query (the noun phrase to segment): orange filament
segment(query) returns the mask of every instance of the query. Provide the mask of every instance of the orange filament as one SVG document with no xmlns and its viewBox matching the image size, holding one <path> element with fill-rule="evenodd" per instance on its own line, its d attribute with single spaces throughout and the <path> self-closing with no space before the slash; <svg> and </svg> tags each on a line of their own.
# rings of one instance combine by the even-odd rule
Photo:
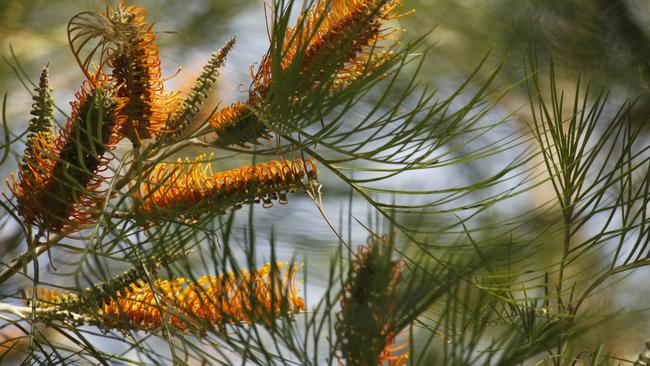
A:
<svg viewBox="0 0 650 366">
<path fill-rule="evenodd" d="M 153 287 L 142 280 L 124 289 L 92 311 L 91 315 L 97 314 L 96 324 L 102 328 L 156 330 L 166 323 L 176 329 L 185 332 L 194 332 L 229 324 L 249 323 L 257 321 L 270 322 L 281 316 L 289 316 L 305 309 L 305 304 L 295 284 L 295 278 L 298 268 L 292 264 L 285 270 L 283 263 L 277 263 L 275 267 L 268 263 L 261 268 L 252 272 L 244 270 L 236 274 L 230 273 L 217 276 L 206 275 L 194 281 L 184 278 L 177 278 L 170 280 L 154 280 Z M 70 311 L 86 311 L 81 307 L 75 310 L 72 304 L 77 295 L 54 290 L 38 289 L 38 306 L 43 307 L 57 306 Z"/>
<path fill-rule="evenodd" d="M 152 25 L 145 21 L 146 10 L 132 5 L 126 8 L 122 0 L 117 9 L 110 9 L 106 16 L 114 28 L 112 43 L 116 44 L 108 60 L 108 66 L 113 69 L 111 77 L 118 86 L 117 95 L 129 100 L 119 112 L 127 121 L 120 132 L 134 143 L 139 143 L 141 139 L 151 138 L 166 128 L 166 122 L 169 115 L 175 108 L 177 104 L 177 98 L 165 94 L 161 72 L 161 64 L 158 47 L 155 42 L 155 36 L 152 32 Z"/>
<path fill-rule="evenodd" d="M 143 210 L 148 212 L 155 211 L 162 213 L 167 211 L 175 216 L 179 214 L 190 216 L 187 212 L 208 209 L 212 212 L 224 213 L 227 208 L 238 207 L 245 203 L 251 203 L 261 199 L 267 208 L 272 206 L 272 200 L 278 199 L 282 204 L 287 202 L 286 194 L 305 186 L 302 180 L 306 177 L 312 180 L 317 179 L 317 171 L 313 160 L 275 161 L 221 172 L 213 173 L 211 163 L 205 163 L 206 156 L 199 156 L 194 162 L 186 159 L 185 164 L 179 159 L 178 163 L 169 164 L 165 163 L 158 164 L 137 191 Z"/>
<path fill-rule="evenodd" d="M 36 224 L 55 232 L 77 230 L 79 225 L 92 222 L 95 209 L 101 207 L 102 200 L 92 194 L 100 194 L 103 178 L 100 174 L 105 170 L 110 159 L 106 155 L 120 139 L 117 131 L 121 123 L 114 111 L 125 102 L 112 96 L 111 87 L 102 75 L 95 75 L 94 80 L 83 82 L 81 90 L 76 95 L 76 101 L 72 103 L 72 113 L 64 128 L 56 134 L 49 132 L 39 132 L 32 140 L 32 159 L 26 160 L 24 165 L 19 168 L 18 179 L 11 173 L 11 182 L 7 184 L 18 201 L 18 211 L 28 224 Z"/>
<path fill-rule="evenodd" d="M 391 366 L 402 366 L 406 365 L 409 356 L 407 348 L 408 346 L 408 341 L 405 341 L 398 345 L 396 338 L 386 337 L 391 340 L 389 340 L 384 347 L 378 361 L 378 366 L 382 365 Z"/>
</svg>

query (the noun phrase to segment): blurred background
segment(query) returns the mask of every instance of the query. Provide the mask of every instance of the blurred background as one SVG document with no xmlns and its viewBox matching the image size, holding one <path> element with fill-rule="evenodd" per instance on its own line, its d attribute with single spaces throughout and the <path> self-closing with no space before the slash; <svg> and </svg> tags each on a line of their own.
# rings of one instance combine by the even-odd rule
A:
<svg viewBox="0 0 650 366">
<path fill-rule="evenodd" d="M 503 64 L 503 70 L 498 74 L 494 94 L 511 89 L 487 118 L 495 121 L 508 120 L 507 125 L 484 136 L 484 143 L 498 143 L 514 131 L 526 130 L 531 123 L 524 75 L 525 53 L 534 48 L 543 64 L 553 57 L 559 86 L 573 91 L 578 78 L 591 82 L 594 89 L 605 86 L 611 90 L 611 100 L 637 99 L 634 122 L 644 126 L 650 106 L 650 1 L 641 0 L 404 0 L 404 10 L 415 9 L 416 13 L 400 19 L 400 26 L 406 29 L 406 40 L 424 36 L 424 46 L 430 47 L 419 78 L 424 85 L 439 89 L 441 95 L 449 94 L 469 76 L 488 53 L 487 66 L 478 71 L 487 77 L 491 67 Z M 237 44 L 228 58 L 211 100 L 213 105 L 245 99 L 250 80 L 249 67 L 259 61 L 268 46 L 264 1 L 251 0 L 194 0 L 188 1 L 153 0 L 133 2 L 149 10 L 149 21 L 153 22 L 163 64 L 164 75 L 171 76 L 167 86 L 176 90 L 188 90 L 209 56 L 232 36 L 237 36 Z M 12 51 L 27 75 L 36 80 L 42 66 L 49 63 L 56 104 L 65 111 L 83 77 L 70 51 L 67 40 L 66 25 L 71 16 L 86 10 L 102 11 L 106 5 L 105 1 L 55 0 L 0 0 L 0 55 L 11 62 L 0 61 L 0 92 L 8 92 L 7 117 L 15 133 L 22 133 L 28 117 L 32 99 L 15 73 Z M 336 248 L 337 239 L 311 201 L 291 196 L 289 205 L 258 211 L 256 219 L 265 224 L 267 230 L 259 230 L 259 246 L 266 242 L 271 228 L 276 232 L 282 262 L 291 259 L 292 255 L 307 263 L 311 300 L 316 302 L 323 289 L 318 280 L 324 278 L 329 258 Z M 628 359 L 636 359 L 650 333 L 648 269 L 641 269 L 610 287 L 588 305 L 590 311 L 617 315 L 583 336 L 580 340 L 591 347 L 603 344 L 606 351 Z M 377 214 L 361 200 L 348 200 L 349 190 L 333 177 L 326 174 L 322 178 L 328 218 L 357 244 L 364 243 L 368 233 L 344 214 L 351 207 L 354 217 L 371 219 Z M 533 191 L 493 208 L 491 221 L 520 215 L 538 224 L 527 226 L 528 230 L 539 228 L 541 234 L 549 217 L 543 205 L 554 197 L 550 185 L 542 185 Z M 456 186 L 490 176 L 504 167 L 498 158 L 444 169 L 430 177 L 418 177 L 415 181 L 397 180 L 389 182 L 395 187 L 419 184 L 419 179 L 436 182 L 443 186 Z M 249 163 L 250 157 L 239 156 L 219 163 L 225 169 Z M 553 262 L 553 255 L 535 252 L 535 260 Z M 6 228 L 0 234 L 4 239 L 16 235 Z M 4 177 L 15 164 L 5 164 L 2 169 Z M 0 248 L 2 255 L 11 258 L 16 253 Z M 522 152 L 514 147 L 507 153 L 515 156 Z M 260 263 L 269 259 L 261 248 Z M 440 220 L 454 220 L 450 214 Z M 592 263 L 583 263 L 586 272 Z M 493 187 L 498 192 L 509 187 Z"/>
</svg>

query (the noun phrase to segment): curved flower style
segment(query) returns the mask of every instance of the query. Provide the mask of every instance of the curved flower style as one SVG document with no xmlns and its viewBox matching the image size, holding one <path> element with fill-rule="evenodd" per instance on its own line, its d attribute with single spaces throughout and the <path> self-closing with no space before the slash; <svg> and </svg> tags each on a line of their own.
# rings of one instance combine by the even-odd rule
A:
<svg viewBox="0 0 650 366">
<path fill-rule="evenodd" d="M 201 332 L 211 328 L 232 324 L 259 322 L 269 323 L 281 316 L 290 316 L 306 308 L 304 301 L 299 295 L 295 283 L 295 278 L 298 268 L 293 264 L 286 267 L 281 262 L 274 265 L 268 263 L 261 268 L 251 272 L 244 270 L 236 274 L 232 273 L 216 276 L 206 275 L 195 281 L 184 278 L 177 278 L 170 280 L 156 280 L 152 286 L 141 280 L 126 287 L 100 304 L 98 309 L 89 309 L 79 302 L 77 295 L 45 289 L 39 289 L 37 306 L 42 308 L 55 307 L 71 311 L 78 311 L 93 318 L 94 323 L 103 329 L 134 329 L 155 330 L 163 326 L 166 322 L 175 329 L 185 332 Z"/>
<path fill-rule="evenodd" d="M 378 365 L 387 366 L 403 366 L 407 365 L 408 356 L 408 342 L 404 341 L 404 342 L 398 344 L 397 339 L 393 336 L 389 336 L 387 341 L 379 357 L 378 361 Z"/>
<path fill-rule="evenodd" d="M 280 45 L 273 46 L 263 58 L 255 75 L 247 104 L 256 105 L 267 97 L 272 82 L 274 65 L 273 57 L 279 55 L 283 58 L 279 62 L 283 72 L 297 66 L 298 78 L 294 92 L 299 96 L 306 91 L 316 87 L 325 88 L 330 91 L 343 88 L 388 60 L 392 54 L 385 51 L 382 42 L 396 40 L 398 31 L 394 28 L 388 27 L 387 23 L 406 14 L 399 14 L 397 10 L 401 0 L 319 0 L 311 9 L 300 16 L 295 27 L 287 29 Z M 216 144 L 223 146 L 253 142 L 266 134 L 266 127 L 247 108 L 243 108 L 240 102 L 223 109 L 212 117 L 209 122 L 217 134 Z M 277 52 L 273 47 L 281 47 L 281 53 Z"/>
<path fill-rule="evenodd" d="M 101 200 L 88 193 L 100 193 L 100 188 L 103 178 L 100 174 L 106 167 L 110 159 L 106 154 L 120 138 L 117 132 L 123 122 L 115 113 L 125 102 L 114 95 L 112 85 L 101 75 L 96 75 L 92 82 L 84 82 L 81 90 L 76 95 L 76 101 L 72 103 L 72 113 L 63 130 L 55 134 L 45 129 L 32 136 L 27 145 L 28 151 L 18 173 L 18 181 L 12 173 L 9 188 L 17 199 L 19 212 L 28 224 L 35 224 L 56 232 L 76 230 L 78 225 L 92 222 L 93 210 L 101 206 Z"/>
<path fill-rule="evenodd" d="M 312 160 L 276 161 L 221 172 L 213 173 L 211 163 L 205 163 L 206 156 L 199 156 L 193 163 L 188 158 L 184 164 L 181 160 L 174 164 L 161 163 L 156 166 L 153 171 L 141 184 L 137 192 L 141 202 L 141 209 L 148 213 L 178 216 L 179 213 L 189 217 L 206 209 L 211 212 L 224 213 L 226 209 L 262 200 L 265 208 L 272 207 L 272 200 L 277 200 L 281 203 L 287 203 L 286 192 L 293 192 L 306 186 L 303 181 L 306 176 L 313 185 L 318 173 Z"/>
</svg>

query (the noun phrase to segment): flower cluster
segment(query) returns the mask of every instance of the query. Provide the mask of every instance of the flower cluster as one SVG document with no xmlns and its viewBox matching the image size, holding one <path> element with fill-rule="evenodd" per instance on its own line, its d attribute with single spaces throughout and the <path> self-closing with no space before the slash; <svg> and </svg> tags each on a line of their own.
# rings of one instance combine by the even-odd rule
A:
<svg viewBox="0 0 650 366">
<path fill-rule="evenodd" d="M 397 290 L 397 285 L 401 277 L 402 262 L 390 259 L 392 248 L 381 238 L 372 238 L 371 243 L 366 246 L 360 246 L 354 259 L 350 261 L 350 276 L 343 290 L 341 301 L 341 310 L 337 316 L 335 328 L 339 341 L 339 350 L 347 365 L 382 365 L 386 363 L 393 366 L 405 365 L 409 354 L 405 349 L 407 344 L 397 344 L 398 329 L 394 329 L 393 321 L 400 299 Z"/>
<path fill-rule="evenodd" d="M 270 322 L 279 317 L 292 315 L 306 308 L 303 300 L 298 294 L 295 279 L 298 268 L 294 265 L 274 264 L 268 263 L 261 268 L 251 272 L 244 270 L 238 273 L 231 273 L 215 276 L 207 275 L 195 280 L 184 278 L 176 278 L 169 280 L 156 280 L 151 284 L 141 280 L 129 284 L 115 295 L 98 304 L 98 308 L 90 309 L 86 306 L 89 299 L 79 300 L 79 295 L 47 289 L 39 289 L 37 304 L 40 308 L 55 307 L 92 316 L 100 327 L 106 329 L 131 329 L 156 330 L 166 323 L 179 331 L 196 333 L 228 324 L 236 324 L 256 322 Z"/>
<path fill-rule="evenodd" d="M 287 203 L 287 193 L 317 184 L 317 170 L 313 160 L 273 161 L 226 171 L 213 173 L 211 165 L 202 154 L 193 161 L 188 160 L 172 164 L 162 163 L 155 166 L 152 173 L 141 183 L 137 192 L 143 210 L 153 215 L 169 213 L 174 214 L 182 212 L 184 216 L 191 216 L 207 209 L 213 212 L 221 213 L 230 207 L 238 207 L 245 203 L 262 202 L 265 208 L 272 207 L 272 200 L 277 200 L 281 203 Z"/>
<path fill-rule="evenodd" d="M 102 70 L 107 67 L 107 76 L 116 86 L 118 96 L 125 99 L 126 103 L 118 110 L 118 114 L 127 121 L 121 128 L 120 134 L 127 138 L 135 145 L 139 145 L 143 139 L 148 139 L 160 134 L 167 126 L 166 122 L 170 114 L 177 107 L 179 99 L 176 95 L 165 92 L 161 69 L 161 62 L 152 23 L 146 22 L 147 10 L 133 5 L 126 6 L 124 0 L 120 0 L 116 8 L 108 7 L 105 13 L 83 12 L 73 17 L 68 26 L 68 37 L 75 57 L 88 79 L 93 79 L 94 69 Z M 99 51 L 100 59 L 94 58 Z M 97 61 L 99 65 L 93 65 L 92 61 Z"/>
<path fill-rule="evenodd" d="M 263 100 L 274 97 L 270 90 L 276 76 L 273 71 L 277 62 L 284 73 L 297 73 L 293 96 L 299 96 L 306 91 L 315 88 L 324 88 L 326 92 L 343 88 L 355 80 L 371 72 L 391 57 L 391 53 L 383 50 L 388 47 L 381 43 L 397 39 L 397 30 L 386 25 L 391 21 L 404 15 L 397 11 L 400 0 L 318 0 L 314 6 L 302 13 L 294 27 L 286 30 L 279 45 L 272 45 L 268 53 L 262 58 L 251 87 L 247 104 L 259 107 Z M 216 145 L 246 144 L 267 135 L 267 127 L 239 102 L 222 109 L 208 121 L 217 133 Z M 274 58 L 279 56 L 280 60 L 274 63 Z"/>
<path fill-rule="evenodd" d="M 122 1 L 116 9 L 109 9 L 106 16 L 114 30 L 114 37 L 113 42 L 115 48 L 108 59 L 108 66 L 112 69 L 111 78 L 119 87 L 117 91 L 118 96 L 124 98 L 128 101 L 117 113 L 128 121 L 123 127 L 122 134 L 137 144 L 142 139 L 147 139 L 159 133 L 165 128 L 168 115 L 175 107 L 178 98 L 165 94 L 161 73 L 161 64 L 158 48 L 155 42 L 155 36 L 152 32 L 152 25 L 145 21 L 146 10 L 132 5 L 126 8 Z"/>
<path fill-rule="evenodd" d="M 136 152 L 146 140 L 156 139 L 156 146 L 164 148 L 187 134 L 216 80 L 217 73 L 234 44 L 233 38 L 220 50 L 214 53 L 184 99 L 165 90 L 161 70 L 161 62 L 152 24 L 146 21 L 146 10 L 132 5 L 127 7 L 123 0 L 103 13 L 84 12 L 72 18 L 68 28 L 71 47 L 87 78 L 72 105 L 72 116 L 61 131 L 52 131 L 53 107 L 46 70 L 36 91 L 33 113 L 35 117 L 30 123 L 27 145 L 18 174 L 9 184 L 17 202 L 17 211 L 28 223 L 53 232 L 77 231 L 81 225 L 92 222 L 106 197 L 100 197 L 111 150 L 124 137 L 131 141 Z M 263 101 L 273 97 L 273 83 L 283 83 L 286 73 L 296 72 L 297 78 L 290 98 L 298 98 L 308 90 L 323 88 L 328 92 L 339 89 L 390 59 L 390 53 L 383 50 L 383 42 L 395 40 L 397 31 L 386 24 L 403 14 L 398 13 L 399 0 L 319 0 L 312 8 L 304 11 L 293 28 L 287 28 L 277 44 L 275 40 L 254 74 L 248 103 L 238 102 L 215 113 L 207 122 L 217 136 L 215 146 L 239 144 L 270 136 L 268 128 L 253 112 Z M 286 203 L 286 194 L 304 186 L 302 178 L 316 179 L 316 169 L 312 161 L 274 162 L 212 174 L 209 164 L 202 164 L 200 156 L 187 170 L 176 164 L 162 164 L 146 171 L 151 172 L 137 189 L 136 204 L 148 213 L 189 209 L 201 202 L 208 202 L 214 212 L 223 213 L 228 208 L 260 200 L 268 207 L 275 198 Z M 99 49 L 100 57 L 94 71 L 90 71 L 92 60 Z M 279 62 L 281 74 L 273 73 Z M 85 47 L 92 49 L 85 55 Z"/>
<path fill-rule="evenodd" d="M 72 112 L 63 128 L 55 128 L 47 68 L 43 72 L 35 94 L 24 154 L 18 172 L 8 183 L 16 201 L 16 210 L 28 225 L 38 225 L 38 239 L 46 231 L 67 235 L 96 220 L 107 201 L 127 193 L 129 207 L 147 224 L 178 219 L 191 221 L 206 213 L 221 214 L 244 205 L 261 202 L 266 209 L 276 201 L 287 204 L 287 194 L 298 191 L 314 193 L 318 186 L 318 171 L 312 159 L 275 160 L 215 173 L 207 155 L 182 159 L 174 163 L 162 162 L 195 140 L 199 133 L 191 128 L 218 77 L 218 71 L 234 44 L 234 38 L 213 54 L 185 98 L 165 90 L 159 53 L 152 25 L 146 21 L 146 10 L 120 2 L 103 13 L 84 12 L 74 17 L 68 27 L 70 46 L 86 77 L 72 104 Z M 255 112 L 273 104 L 292 103 L 315 90 L 330 95 L 373 73 L 393 58 L 384 44 L 395 40 L 397 31 L 387 25 L 399 16 L 399 0 L 318 0 L 314 6 L 300 14 L 297 24 L 276 38 L 254 74 L 248 101 L 228 105 L 203 122 L 216 137 L 213 147 L 241 144 L 270 136 L 270 130 Z M 184 278 L 144 281 L 175 256 L 163 260 L 151 259 L 110 280 L 76 293 L 39 289 L 35 305 L 59 317 L 69 312 L 77 322 L 87 321 L 105 329 L 140 329 L 150 331 L 171 327 L 182 332 L 197 333 L 231 324 L 269 322 L 301 311 L 306 307 L 295 286 L 296 266 L 271 263 L 256 270 L 190 279 Z M 391 260 L 391 250 L 377 240 L 359 251 L 344 289 L 336 325 L 340 357 L 350 365 L 403 364 L 407 357 L 404 344 L 397 344 L 398 330 L 392 319 L 399 299 L 396 290 L 401 271 L 401 262 Z M 122 177 L 113 175 L 108 163 L 121 157 L 113 152 L 121 140 L 131 141 L 133 159 Z M 276 84 L 288 85 L 289 96 L 275 91 Z M 98 64 L 91 66 L 91 60 L 99 56 Z"/>
<path fill-rule="evenodd" d="M 299 89 L 303 90 L 311 88 L 322 82 L 326 73 L 333 73 L 334 79 L 333 88 L 341 87 L 379 65 L 390 57 L 390 53 L 382 52 L 386 47 L 382 42 L 396 40 L 398 30 L 387 26 L 387 23 L 404 15 L 397 12 L 400 0 L 319 0 L 314 6 L 302 14 L 294 27 L 288 29 L 283 38 L 280 66 L 286 70 L 297 64 L 299 71 Z M 271 84 L 274 53 L 272 49 L 263 59 L 255 76 L 255 92 L 262 95 Z"/>
<path fill-rule="evenodd" d="M 82 13 L 71 20 L 71 42 L 79 41 L 85 44 L 93 37 L 101 36 L 99 43 L 104 49 L 105 59 L 94 72 L 89 71 L 85 62 L 80 62 L 87 78 L 72 103 L 72 112 L 63 129 L 55 129 L 53 122 L 54 103 L 49 85 L 48 69 L 44 69 L 34 97 L 33 118 L 29 124 L 26 146 L 17 176 L 13 175 L 7 183 L 17 201 L 16 210 L 24 218 L 26 223 L 52 232 L 69 233 L 76 231 L 84 224 L 92 223 L 103 205 L 108 164 L 114 158 L 110 153 L 122 139 L 129 138 L 137 148 L 142 140 L 180 130 L 186 119 L 193 118 L 215 80 L 217 73 L 234 41 L 230 41 L 224 48 L 215 53 L 185 100 L 179 105 L 177 97 L 165 93 L 160 68 L 160 60 L 151 25 L 145 21 L 146 11 L 135 6 L 127 6 L 121 1 L 116 9 L 109 8 L 106 13 Z M 85 33 L 91 38 L 83 38 L 75 32 Z M 104 65 L 112 69 L 106 75 L 103 70 Z M 166 124 L 171 118 L 172 126 Z"/>
<path fill-rule="evenodd" d="M 76 95 L 76 101 L 72 103 L 72 113 L 65 126 L 56 133 L 50 129 L 47 118 L 33 123 L 43 123 L 28 139 L 22 164 L 19 169 L 18 179 L 12 174 L 8 185 L 18 201 L 18 210 L 23 216 L 28 224 L 36 224 L 56 232 L 70 230 L 80 224 L 90 222 L 93 215 L 93 210 L 101 206 L 101 199 L 92 195 L 99 193 L 104 179 L 100 173 L 105 170 L 110 159 L 106 154 L 120 138 L 118 130 L 123 123 L 116 111 L 125 104 L 124 99 L 116 97 L 113 86 L 99 73 L 92 82 L 88 81 L 83 83 L 82 88 Z M 39 113 L 43 111 L 39 107 L 37 102 L 34 108 Z M 36 92 L 41 93 L 44 88 L 41 83 Z"/>
</svg>

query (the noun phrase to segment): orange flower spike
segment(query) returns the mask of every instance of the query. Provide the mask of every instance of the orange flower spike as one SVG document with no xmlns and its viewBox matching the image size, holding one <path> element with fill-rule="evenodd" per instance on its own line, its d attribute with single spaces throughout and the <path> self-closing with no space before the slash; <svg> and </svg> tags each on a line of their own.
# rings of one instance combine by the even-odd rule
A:
<svg viewBox="0 0 650 366">
<path fill-rule="evenodd" d="M 147 139 L 156 135 L 166 127 L 167 118 L 178 102 L 176 98 L 170 95 L 165 95 L 161 73 L 161 65 L 158 48 L 155 42 L 156 37 L 152 32 L 152 25 L 144 21 L 147 14 L 145 9 L 133 5 L 126 7 L 122 0 L 116 9 L 110 9 L 106 15 L 114 29 L 112 41 L 115 45 L 109 56 L 107 64 L 112 70 L 111 78 L 118 86 L 118 96 L 129 100 L 120 111 L 120 115 L 127 121 L 122 127 L 121 133 L 128 138 L 135 144 L 139 144 L 141 139 Z"/>
<path fill-rule="evenodd" d="M 300 75 L 303 88 L 312 88 L 314 83 L 321 81 L 323 70 L 330 70 L 336 74 L 334 88 L 340 87 L 365 72 L 369 63 L 376 65 L 384 61 L 389 55 L 378 50 L 386 47 L 377 43 L 383 41 L 393 41 L 397 39 L 396 29 L 385 26 L 391 21 L 407 14 L 397 14 L 397 8 L 402 0 L 319 0 L 313 8 L 300 17 L 295 28 L 288 30 L 284 38 L 282 68 L 287 69 L 294 62 L 301 49 Z M 269 51 L 262 61 L 255 77 L 256 93 L 264 95 L 271 82 L 272 55 Z"/>
<path fill-rule="evenodd" d="M 18 171 L 18 182 L 16 179 L 16 175 L 12 172 L 6 182 L 13 194 L 19 198 L 19 209 L 28 222 L 33 221 L 33 215 L 36 211 L 36 207 L 30 207 L 30 202 L 39 202 L 33 197 L 28 201 L 23 198 L 29 198 L 26 193 L 31 192 L 35 194 L 41 190 L 48 172 L 52 170 L 52 163 L 47 159 L 54 153 L 51 141 L 53 137 L 52 129 L 54 124 L 53 114 L 54 110 L 54 101 L 51 94 L 52 90 L 49 86 L 49 70 L 47 66 L 42 70 L 38 86 L 34 90 L 33 102 L 31 113 L 33 117 L 28 123 L 27 136 L 24 150 Z"/>
<path fill-rule="evenodd" d="M 247 142 L 256 143 L 257 138 L 271 138 L 267 130 L 263 123 L 260 122 L 252 111 L 242 102 L 237 102 L 229 106 L 225 107 L 211 117 L 208 122 L 215 132 L 217 137 L 214 143 L 218 146 L 227 146 L 236 144 L 245 146 Z M 256 103 L 259 99 L 251 96 L 247 103 L 252 105 Z"/>
<path fill-rule="evenodd" d="M 96 193 L 103 179 L 98 173 L 102 171 L 110 159 L 104 156 L 119 139 L 116 132 L 120 122 L 115 112 L 122 104 L 124 100 L 114 97 L 111 85 L 106 83 L 102 75 L 96 75 L 93 81 L 84 83 L 80 92 L 76 93 L 76 101 L 72 103 L 72 113 L 64 128 L 51 138 L 40 133 L 31 141 L 34 151 L 33 158 L 26 162 L 27 168 L 20 167 L 18 182 L 12 174 L 12 181 L 9 185 L 17 199 L 19 212 L 27 223 L 41 225 L 54 232 L 59 232 L 78 229 L 78 225 L 92 222 L 92 211 L 102 203 L 95 197 L 89 197 L 88 192 Z"/>
<path fill-rule="evenodd" d="M 244 103 L 237 102 L 233 104 L 222 109 L 217 113 L 210 118 L 209 122 L 212 127 L 216 129 L 222 128 L 226 125 L 238 120 L 243 115 L 248 111 Z"/>
<path fill-rule="evenodd" d="M 335 328 L 339 341 L 340 356 L 351 366 L 362 365 L 382 365 L 385 360 L 390 365 L 403 365 L 408 356 L 408 352 L 403 350 L 402 345 L 395 347 L 396 337 L 394 322 L 400 299 L 397 289 L 402 273 L 403 262 L 391 258 L 392 247 L 387 244 L 383 238 L 372 237 L 369 245 L 359 247 L 354 259 L 350 261 L 350 275 L 344 287 L 340 302 L 341 310 L 337 315 L 337 320 Z"/>
<path fill-rule="evenodd" d="M 193 163 L 161 164 L 155 167 L 153 172 L 144 181 L 137 192 L 141 204 L 140 208 L 148 213 L 171 214 L 175 217 L 181 212 L 188 217 L 195 216 L 205 210 L 225 212 L 226 209 L 262 200 L 265 208 L 272 207 L 272 200 L 277 200 L 281 203 L 287 203 L 286 193 L 295 191 L 307 185 L 302 181 L 308 177 L 309 184 L 313 184 L 318 174 L 315 165 L 312 161 L 272 161 L 252 167 L 244 167 L 223 172 L 212 173 L 211 163 L 206 163 L 206 156 L 199 156 Z"/>
<path fill-rule="evenodd" d="M 280 66 L 283 71 L 287 71 L 295 64 L 298 76 L 295 94 L 299 99 L 303 92 L 324 85 L 329 92 L 347 87 L 351 82 L 368 73 L 391 58 L 391 53 L 386 51 L 387 46 L 382 43 L 394 41 L 398 38 L 397 30 L 388 26 L 388 23 L 409 13 L 398 14 L 398 10 L 401 0 L 318 0 L 314 6 L 300 15 L 295 27 L 286 29 L 284 36 L 279 45 L 272 46 L 282 48 Z M 209 119 L 209 123 L 214 130 L 217 136 L 214 142 L 217 146 L 242 145 L 249 143 L 257 143 L 257 139 L 270 137 L 267 128 L 244 103 L 238 102 L 224 108 Z M 268 97 L 273 77 L 273 56 L 277 54 L 277 49 L 271 48 L 262 59 L 256 72 L 252 72 L 253 84 L 249 92 L 248 105 L 257 106 Z M 325 75 L 332 75 L 331 83 L 326 81 Z"/>
<path fill-rule="evenodd" d="M 291 265 L 288 269 L 284 269 L 282 264 L 278 262 L 277 267 L 279 271 L 273 281 L 270 274 L 273 265 L 267 264 L 256 271 L 250 272 L 244 270 L 237 275 L 230 273 L 218 276 L 204 276 L 193 282 L 184 278 L 177 278 L 169 281 L 156 280 L 153 285 L 160 301 L 159 305 L 149 284 L 142 281 L 132 284 L 103 304 L 89 315 L 100 316 L 95 320 L 95 324 L 103 328 L 153 330 L 161 327 L 167 318 L 172 327 L 184 332 L 197 331 L 196 326 L 204 326 L 199 330 L 204 330 L 206 325 L 212 327 L 225 324 L 248 323 L 256 320 L 271 321 L 280 316 L 289 316 L 304 309 L 304 300 L 299 296 L 294 283 L 297 267 Z M 59 306 L 75 296 L 69 293 L 61 293 L 55 290 L 39 289 L 38 306 L 43 307 Z M 71 311 L 86 309 L 65 308 Z M 271 298 L 271 287 L 276 298 Z"/>
</svg>

